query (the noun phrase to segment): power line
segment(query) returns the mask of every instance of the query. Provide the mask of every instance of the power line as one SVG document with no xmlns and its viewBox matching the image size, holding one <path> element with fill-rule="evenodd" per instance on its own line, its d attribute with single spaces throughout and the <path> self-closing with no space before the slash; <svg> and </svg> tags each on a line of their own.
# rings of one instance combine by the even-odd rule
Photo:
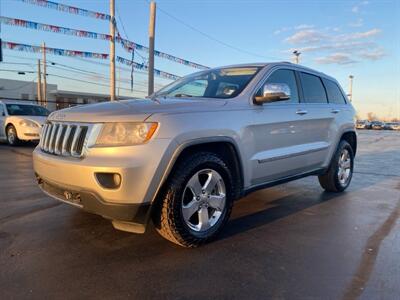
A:
<svg viewBox="0 0 400 300">
<path fill-rule="evenodd" d="M 28 71 L 24 70 L 25 71 L 14 69 L 9 70 L 11 69 L 0 69 L 1 72 L 15 72 L 13 73 L 18 72 L 25 73 L 29 73 L 33 74 L 37 72 L 32 71 Z"/>
<path fill-rule="evenodd" d="M 79 74 L 86 76 L 94 76 L 99 77 L 100 80 L 107 81 L 109 80 L 109 77 L 106 76 L 101 74 L 102 73 L 97 73 L 93 72 L 87 73 L 83 70 L 78 70 L 75 68 L 71 69 L 71 70 L 66 67 L 61 67 L 54 65 L 48 65 L 48 67 L 56 69 L 61 70 L 68 72 Z M 119 78 L 118 81 L 128 83 L 130 83 L 130 79 L 124 78 Z M 140 86 L 147 86 L 143 83 L 141 83 L 137 82 L 136 84 Z"/>
<path fill-rule="evenodd" d="M 257 57 L 270 59 L 268 57 L 263 55 L 251 52 L 227 43 L 216 38 L 205 32 L 200 30 L 195 27 L 176 17 L 163 9 L 158 5 L 158 10 L 160 11 L 177 22 L 198 33 L 211 40 L 220 44 L 224 46 L 232 49 L 245 54 Z M 149 3 L 151 2 L 148 0 L 143 0 Z"/>
<path fill-rule="evenodd" d="M 118 5 L 116 5 L 116 9 L 118 18 L 122 27 L 124 34 L 127 40 L 131 40 L 130 39 L 125 28 L 121 15 L 118 8 Z M 131 50 L 133 51 L 143 60 L 143 64 L 146 64 L 147 62 L 147 58 L 142 55 L 134 48 Z"/>
<path fill-rule="evenodd" d="M 18 65 L 21 65 L 32 66 L 35 64 L 31 63 L 26 63 L 10 62 L 2 62 L 2 64 Z"/>
<path fill-rule="evenodd" d="M 5 89 L 0 87 L 0 91 L 9 91 L 18 90 L 25 87 L 26 86 L 33 84 L 37 78 L 36 76 L 33 80 L 23 84 L 17 87 L 9 89 Z"/>
<path fill-rule="evenodd" d="M 86 83 L 100 86 L 109 87 L 111 86 L 107 84 L 103 84 L 96 82 L 90 81 L 78 79 L 66 76 L 59 75 L 55 74 L 51 74 L 47 73 L 48 76 L 51 76 L 66 79 L 74 81 Z M 132 90 L 136 92 L 146 93 L 145 91 L 141 90 Z M 124 90 L 131 91 L 130 89 L 121 87 L 120 89 Z"/>
<path fill-rule="evenodd" d="M 107 67 L 108 69 L 109 65 L 109 64 L 99 61 L 93 61 L 86 58 L 70 56 L 66 57 L 67 58 L 78 60 L 83 62 L 93 64 L 97 66 Z M 35 58 L 28 57 L 24 57 L 13 55 L 9 55 L 9 54 L 6 56 L 20 59 L 37 61 L 37 59 Z M 118 66 L 119 69 L 129 72 L 131 71 L 131 69 L 126 67 Z M 141 74 L 147 74 L 147 72 L 142 70 L 137 70 L 134 72 Z M 169 79 L 163 78 L 157 78 L 160 79 L 167 80 Z M 67 65 L 62 65 L 65 66 Z M 72 68 L 74 67 L 69 67 Z"/>
<path fill-rule="evenodd" d="M 105 78 L 109 78 L 102 74 L 97 72 L 87 70 L 63 64 L 56 62 L 53 60 L 48 60 L 48 62 L 61 66 L 82 72 L 86 72 L 89 74 L 97 75 L 102 76 Z M 83 58 L 77 57 L 66 57 L 73 59 L 81 61 L 87 63 L 95 64 L 96 66 L 109 67 L 109 65 L 105 63 L 101 62 L 93 61 Z M 35 58 L 18 56 L 14 55 L 7 55 L 8 57 L 12 57 L 18 59 L 34 61 L 36 62 L 38 60 Z M 117 67 L 122 70 L 130 73 L 132 71 L 128 68 L 120 65 Z M 140 70 L 136 70 L 136 73 L 141 74 L 147 74 L 147 72 Z M 157 84 L 157 88 L 161 88 L 166 84 Z M 138 85 L 145 86 L 144 82 L 140 84 L 137 80 L 136 83 Z M 50 67 L 54 67 L 54 65 L 48 64 L 46 64 Z M 159 79 L 166 80 L 168 79 L 160 78 Z"/>
<path fill-rule="evenodd" d="M 70 80 L 96 85 L 100 86 L 109 87 L 109 85 L 91 81 L 79 79 L 61 75 L 48 73 L 46 75 Z M 33 74 L 37 72 L 32 71 L 20 70 L 12 69 L 14 70 L 4 69 L 0 69 L 0 72 L 11 72 L 16 73 L 14 72 L 29 73 Z M 146 92 L 142 90 L 134 90 L 132 91 L 144 93 Z M 120 89 L 124 90 L 131 91 L 130 89 L 121 87 Z"/>
</svg>

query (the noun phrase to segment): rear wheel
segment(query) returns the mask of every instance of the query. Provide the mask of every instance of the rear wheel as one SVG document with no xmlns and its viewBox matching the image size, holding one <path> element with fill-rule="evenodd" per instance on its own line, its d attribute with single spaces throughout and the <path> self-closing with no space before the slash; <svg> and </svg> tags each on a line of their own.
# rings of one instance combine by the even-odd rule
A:
<svg viewBox="0 0 400 300">
<path fill-rule="evenodd" d="M 174 171 L 169 180 L 165 191 L 162 196 L 159 209 L 155 213 L 154 220 L 155 226 L 160 234 L 165 238 L 175 243 L 185 247 L 196 247 L 209 241 L 215 237 L 221 230 L 229 218 L 231 212 L 233 200 L 232 188 L 233 184 L 232 176 L 230 170 L 223 160 L 213 153 L 205 152 L 201 152 L 187 157 L 182 160 Z"/>
<path fill-rule="evenodd" d="M 19 138 L 18 137 L 16 129 L 13 125 L 8 125 L 6 129 L 7 140 L 8 142 L 11 146 L 15 146 L 19 144 L 20 142 Z"/>
<path fill-rule="evenodd" d="M 353 173 L 354 161 L 354 153 L 352 148 L 350 144 L 346 141 L 342 140 L 339 145 L 337 150 L 332 159 L 331 164 L 326 174 L 318 176 L 320 184 L 326 191 L 333 192 L 341 192 L 345 190 L 349 185 L 351 181 Z"/>
</svg>

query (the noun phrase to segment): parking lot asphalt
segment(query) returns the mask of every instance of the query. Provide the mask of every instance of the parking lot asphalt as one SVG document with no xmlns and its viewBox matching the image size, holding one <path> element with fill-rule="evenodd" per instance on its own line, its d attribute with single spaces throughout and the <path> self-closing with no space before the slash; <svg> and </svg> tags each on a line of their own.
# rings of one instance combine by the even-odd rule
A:
<svg viewBox="0 0 400 300">
<path fill-rule="evenodd" d="M 32 168 L 31 155 L 33 144 L 14 148 L 0 143 L 0 299 L 34 298 L 91 299 L 121 298 L 148 299 L 154 298 L 195 299 L 201 298 L 240 299 L 400 299 L 400 133 L 385 131 L 360 131 L 359 145 L 352 184 L 346 192 L 341 194 L 329 194 L 322 191 L 315 176 L 253 193 L 235 204 L 232 217 L 225 231 L 215 242 L 196 249 L 185 249 L 174 245 L 161 238 L 151 226 L 143 236 L 116 231 L 109 221 L 54 200 L 44 195 L 36 185 Z"/>
</svg>

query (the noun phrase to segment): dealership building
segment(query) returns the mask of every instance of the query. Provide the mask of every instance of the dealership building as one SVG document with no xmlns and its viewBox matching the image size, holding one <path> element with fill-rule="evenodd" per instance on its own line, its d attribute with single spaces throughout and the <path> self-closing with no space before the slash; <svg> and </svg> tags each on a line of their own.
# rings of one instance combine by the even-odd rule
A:
<svg viewBox="0 0 400 300">
<path fill-rule="evenodd" d="M 101 102 L 107 101 L 110 99 L 109 95 L 93 93 L 59 90 L 56 84 L 47 84 L 47 103 L 46 107 L 51 111 L 77 105 Z M 0 99 L 9 99 L 23 101 L 32 101 L 37 103 L 38 99 L 37 90 L 37 82 L 29 81 L 12 80 L 0 78 Z M 127 99 L 130 97 L 117 97 L 120 99 Z"/>
</svg>

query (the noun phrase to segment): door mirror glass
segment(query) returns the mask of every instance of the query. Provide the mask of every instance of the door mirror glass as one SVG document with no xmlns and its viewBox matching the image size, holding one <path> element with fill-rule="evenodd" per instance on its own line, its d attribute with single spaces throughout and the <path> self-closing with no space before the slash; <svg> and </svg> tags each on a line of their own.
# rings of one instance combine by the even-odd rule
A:
<svg viewBox="0 0 400 300">
<path fill-rule="evenodd" d="M 287 84 L 283 83 L 267 83 L 263 86 L 262 91 L 262 95 L 256 96 L 255 96 L 254 100 L 255 104 L 259 104 L 260 105 L 264 103 L 289 100 L 291 96 L 291 92 L 289 87 Z"/>
</svg>

